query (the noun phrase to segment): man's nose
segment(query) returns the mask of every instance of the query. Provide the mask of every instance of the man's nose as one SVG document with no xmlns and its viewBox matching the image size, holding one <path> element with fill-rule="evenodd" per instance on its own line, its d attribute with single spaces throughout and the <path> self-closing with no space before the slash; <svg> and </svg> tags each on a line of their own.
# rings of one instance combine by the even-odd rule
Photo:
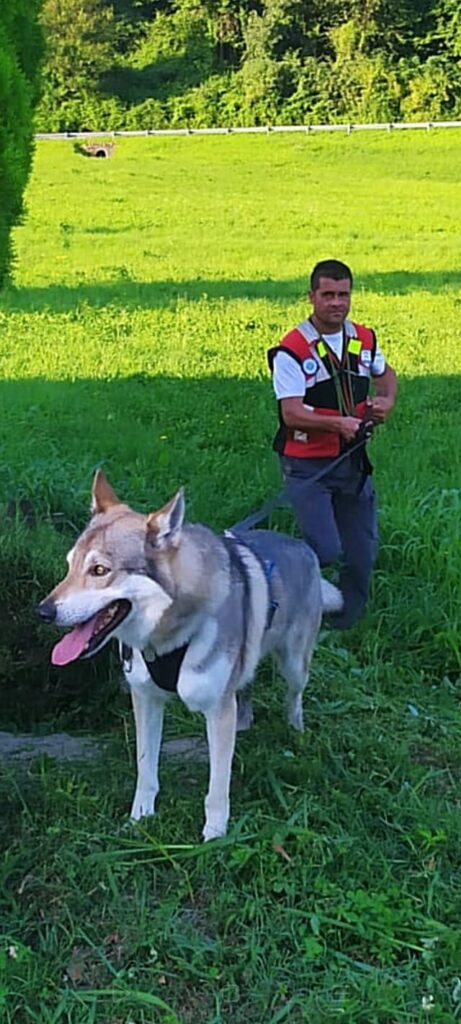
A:
<svg viewBox="0 0 461 1024">
<path fill-rule="evenodd" d="M 44 622 L 48 623 L 52 623 L 55 619 L 57 610 L 54 601 L 49 599 L 44 599 L 36 608 L 36 613 Z"/>
</svg>

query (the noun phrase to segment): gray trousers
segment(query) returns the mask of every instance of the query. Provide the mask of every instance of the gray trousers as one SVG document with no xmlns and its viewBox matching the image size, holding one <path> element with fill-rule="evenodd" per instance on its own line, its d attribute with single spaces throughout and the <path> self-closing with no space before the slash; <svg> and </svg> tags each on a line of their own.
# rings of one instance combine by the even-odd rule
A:
<svg viewBox="0 0 461 1024">
<path fill-rule="evenodd" d="M 371 575 L 377 553 L 378 539 L 376 500 L 371 475 L 364 477 L 360 461 L 352 456 L 333 469 L 317 483 L 311 484 L 312 479 L 335 460 L 324 458 L 301 458 L 282 456 L 281 461 L 286 490 L 304 540 L 316 553 L 322 567 L 340 562 L 339 586 L 344 596 L 344 607 L 342 611 L 329 617 L 330 626 L 343 630 L 354 625 L 363 615 L 367 600 Z"/>
</svg>

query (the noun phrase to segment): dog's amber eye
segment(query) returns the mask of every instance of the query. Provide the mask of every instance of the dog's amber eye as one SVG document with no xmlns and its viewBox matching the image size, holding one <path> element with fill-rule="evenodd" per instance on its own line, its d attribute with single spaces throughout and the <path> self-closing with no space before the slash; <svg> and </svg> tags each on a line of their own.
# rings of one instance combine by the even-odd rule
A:
<svg viewBox="0 0 461 1024">
<path fill-rule="evenodd" d="M 95 564 L 90 570 L 91 574 L 97 576 L 101 576 L 105 575 L 110 571 L 107 567 L 100 564 Z"/>
</svg>

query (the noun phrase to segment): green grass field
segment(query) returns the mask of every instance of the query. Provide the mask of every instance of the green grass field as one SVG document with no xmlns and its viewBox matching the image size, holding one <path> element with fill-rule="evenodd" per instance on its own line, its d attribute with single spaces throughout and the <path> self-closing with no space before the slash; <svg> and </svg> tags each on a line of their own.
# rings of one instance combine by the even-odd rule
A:
<svg viewBox="0 0 461 1024">
<path fill-rule="evenodd" d="M 28 769 L 7 766 L 2 774 L 0 1018 L 6 1024 L 279 1024 L 416 1024 L 461 1021 L 460 654 L 461 563 L 460 300 L 459 133 L 455 130 L 367 136 L 143 139 L 120 141 L 110 161 L 85 159 L 67 142 L 40 143 L 27 196 L 27 221 L 16 233 L 16 282 L 0 296 L 1 499 L 0 558 L 2 585 L 0 677 L 4 699 L 1 727 L 66 728 L 104 732 L 109 746 L 102 760 L 78 766 L 41 758 Z M 57 674 L 48 668 L 52 632 L 34 625 L 33 605 L 64 572 L 64 555 L 86 518 L 93 470 L 101 463 L 120 495 L 145 512 L 159 506 L 184 483 L 191 516 L 222 530 L 258 505 L 280 485 L 271 444 L 277 415 L 264 360 L 266 349 L 305 315 L 307 278 L 313 262 L 332 255 L 348 261 L 356 274 L 353 316 L 372 325 L 401 382 L 395 416 L 371 443 L 380 503 L 381 548 L 368 616 L 350 635 L 324 635 L 315 656 L 302 739 L 285 725 L 282 688 L 267 665 L 257 674 L 255 731 L 239 738 L 233 776 L 231 829 L 227 840 L 199 845 L 206 765 L 163 763 L 158 817 L 137 828 L 126 826 L 134 778 L 132 725 L 127 696 L 118 692 L 117 671 L 111 659 Z M 167 735 L 202 734 L 202 722 L 174 704 L 167 718 Z M 31 502 L 32 528 L 13 513 L 20 500 Z M 293 530 L 290 515 L 274 514 L 273 526 Z"/>
</svg>

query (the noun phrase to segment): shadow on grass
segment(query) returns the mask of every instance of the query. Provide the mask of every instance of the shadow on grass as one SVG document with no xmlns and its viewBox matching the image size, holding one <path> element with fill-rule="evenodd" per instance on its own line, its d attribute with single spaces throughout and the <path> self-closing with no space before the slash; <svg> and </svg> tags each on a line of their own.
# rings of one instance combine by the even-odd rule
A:
<svg viewBox="0 0 461 1024">
<path fill-rule="evenodd" d="M 0 470 L 0 500 L 4 513 L 0 526 L 0 578 L 3 584 L 0 607 L 0 660 L 1 726 L 26 728 L 52 720 L 54 727 L 107 727 L 120 705 L 117 678 L 121 673 L 115 656 L 105 651 L 93 662 L 58 670 L 49 664 L 49 652 L 58 635 L 36 622 L 34 607 L 65 573 L 65 554 L 88 519 L 92 477 L 96 466 L 102 464 L 121 498 L 145 513 L 158 508 L 185 484 L 190 518 L 207 522 L 222 530 L 264 500 L 271 484 L 278 485 L 275 457 L 271 457 L 270 442 L 276 419 L 269 380 L 226 379 L 216 376 L 184 379 L 140 374 L 127 379 L 58 381 L 35 379 L 0 382 L 4 437 Z"/>
<path fill-rule="evenodd" d="M 259 280 L 196 278 L 192 280 L 137 281 L 124 275 L 111 282 L 83 282 L 75 286 L 57 285 L 47 288 L 33 287 L 19 288 L 11 287 L 1 295 L 3 308 L 13 311 L 33 311 L 52 310 L 58 312 L 67 312 L 82 304 L 100 308 L 110 306 L 128 308 L 173 307 L 181 300 L 189 302 L 206 299 L 214 301 L 241 300 L 254 301 L 265 300 L 290 303 L 298 301 L 306 295 L 308 288 L 307 276 L 281 280 L 268 278 Z M 461 284 L 461 269 L 452 271 L 414 272 L 407 271 L 364 274 L 356 277 L 356 291 L 390 295 L 413 293 L 419 290 L 435 293 L 443 291 L 459 291 Z M 92 233 L 109 233 L 111 228 L 97 227 Z"/>
</svg>

